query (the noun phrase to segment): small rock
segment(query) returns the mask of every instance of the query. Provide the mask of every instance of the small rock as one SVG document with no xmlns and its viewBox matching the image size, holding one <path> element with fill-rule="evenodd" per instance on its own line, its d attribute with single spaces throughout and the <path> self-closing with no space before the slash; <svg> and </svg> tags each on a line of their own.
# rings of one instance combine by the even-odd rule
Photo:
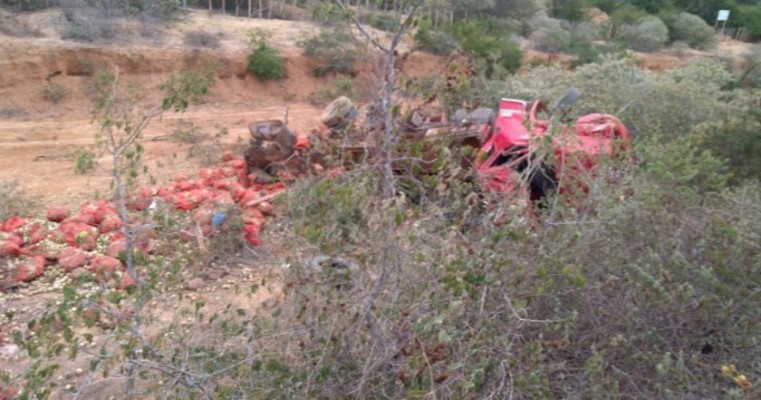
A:
<svg viewBox="0 0 761 400">
<path fill-rule="evenodd" d="M 72 279 L 78 279 L 90 273 L 87 269 L 83 267 L 79 267 L 72 270 L 69 274 Z"/>
<path fill-rule="evenodd" d="M 222 268 L 218 268 L 220 269 L 209 269 L 205 274 L 205 276 L 209 279 L 207 280 L 217 281 L 225 276 L 230 272 Z"/>
<path fill-rule="evenodd" d="M 102 316 L 101 314 L 101 317 L 98 322 L 98 324 L 102 329 L 107 330 L 111 330 L 115 328 L 116 327 L 116 323 L 115 319 L 109 316 Z"/>
<path fill-rule="evenodd" d="M 266 216 L 270 216 L 274 214 L 274 208 L 271 203 L 267 202 L 263 202 L 257 205 L 258 208 L 261 213 Z"/>
<path fill-rule="evenodd" d="M 75 372 L 75 375 L 79 376 L 83 374 L 84 372 L 85 371 L 81 368 L 76 368 L 74 372 Z"/>
<path fill-rule="evenodd" d="M 277 305 L 278 301 L 275 297 L 272 297 L 267 299 L 262 302 L 262 307 L 267 309 L 275 307 Z"/>
<path fill-rule="evenodd" d="M 0 347 L 0 356 L 5 357 L 9 357 L 7 358 L 13 357 L 20 353 L 20 349 L 21 350 L 19 346 L 13 343 L 9 343 Z"/>
<path fill-rule="evenodd" d="M 204 280 L 198 277 L 197 277 L 190 280 L 185 283 L 185 288 L 188 290 L 196 291 L 203 287 L 205 284 Z"/>
</svg>

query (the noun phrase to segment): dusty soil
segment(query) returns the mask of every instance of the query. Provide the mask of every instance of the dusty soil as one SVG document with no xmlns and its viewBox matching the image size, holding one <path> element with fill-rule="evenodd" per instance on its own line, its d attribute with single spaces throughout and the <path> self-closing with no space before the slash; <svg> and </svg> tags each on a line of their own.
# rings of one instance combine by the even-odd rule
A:
<svg viewBox="0 0 761 400">
<path fill-rule="evenodd" d="M 187 159 L 189 144 L 168 141 L 154 142 L 150 138 L 169 135 L 176 129 L 191 129 L 203 136 L 210 137 L 219 132 L 229 132 L 220 140 L 230 146 L 247 137 L 247 124 L 256 120 L 282 117 L 285 107 L 289 108 L 291 127 L 308 131 L 317 124 L 320 110 L 308 103 L 306 97 L 317 88 L 330 82 L 311 78 L 302 66 L 304 61 L 294 47 L 304 27 L 294 23 L 282 21 L 250 20 L 200 13 L 161 32 L 161 43 L 149 38 L 134 38 L 130 44 L 84 44 L 63 40 L 49 29 L 40 29 L 46 36 L 39 38 L 21 38 L 0 36 L 0 179 L 16 179 L 34 194 L 42 195 L 47 203 L 76 203 L 81 197 L 108 190 L 107 158 L 98 159 L 99 168 L 88 175 L 75 175 L 73 155 L 77 149 L 94 145 L 97 128 L 90 118 L 92 78 L 96 70 L 118 67 L 123 80 L 137 85 L 154 98 L 156 87 L 186 59 L 219 65 L 215 85 L 203 105 L 191 107 L 185 114 L 166 113 L 161 120 L 154 121 L 146 131 L 146 161 L 161 176 L 198 167 L 196 162 Z M 259 26 L 272 32 L 272 42 L 286 49 L 289 79 L 281 83 L 261 83 L 246 73 L 247 31 Z M 183 44 L 183 33 L 201 29 L 220 37 L 220 49 L 193 49 Z M 55 11 L 25 16 L 32 27 L 50 25 L 61 16 Z M 57 102 L 45 95 L 48 87 L 64 93 Z"/>
</svg>

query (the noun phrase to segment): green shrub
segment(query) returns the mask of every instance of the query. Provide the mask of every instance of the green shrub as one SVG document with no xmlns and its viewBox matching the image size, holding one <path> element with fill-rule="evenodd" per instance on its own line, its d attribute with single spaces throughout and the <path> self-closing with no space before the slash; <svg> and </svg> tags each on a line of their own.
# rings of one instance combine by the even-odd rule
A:
<svg viewBox="0 0 761 400">
<path fill-rule="evenodd" d="M 374 180 L 368 175 L 360 173 L 355 175 L 357 179 L 346 177 L 338 179 L 323 179 L 302 187 L 293 194 L 294 198 L 289 209 L 291 217 L 294 221 L 294 230 L 322 250 L 327 252 L 344 244 L 361 243 L 366 239 L 369 220 Z"/>
<path fill-rule="evenodd" d="M 392 13 L 371 13 L 365 15 L 365 19 L 370 26 L 377 29 L 388 32 L 396 32 L 400 26 L 400 22 L 398 16 Z"/>
<path fill-rule="evenodd" d="M 723 88 L 732 82 L 734 78 L 732 74 L 722 62 L 712 58 L 698 58 L 693 60 L 686 66 L 680 68 L 667 71 L 667 75 L 671 77 L 677 83 L 688 80 L 696 84 L 710 85 L 715 88 Z"/>
<path fill-rule="evenodd" d="M 696 15 L 683 12 L 672 17 L 670 23 L 670 35 L 672 41 L 682 41 L 686 43 L 691 47 L 702 50 L 707 50 L 715 47 L 717 43 L 716 35 L 713 28 L 706 23 L 703 19 Z"/>
<path fill-rule="evenodd" d="M 622 37 L 627 43 L 629 47 L 635 50 L 648 52 L 657 50 L 663 47 L 668 40 L 668 29 L 661 19 L 655 16 L 648 16 L 643 18 L 635 25 L 626 25 L 622 27 Z"/>
<path fill-rule="evenodd" d="M 627 25 L 634 25 L 640 20 L 648 15 L 645 11 L 629 4 L 624 4 L 614 10 L 610 15 L 610 29 L 608 39 L 615 40 L 619 39 L 622 32 L 622 28 Z"/>
<path fill-rule="evenodd" d="M 726 161 L 728 167 L 733 176 L 733 183 L 737 184 L 752 179 L 761 180 L 761 158 L 757 156 L 761 150 L 761 99 L 757 89 L 740 89 L 735 91 L 730 103 L 730 111 L 719 118 L 705 122 L 697 127 L 697 131 L 702 135 L 704 147 Z"/>
<path fill-rule="evenodd" d="M 81 148 L 76 151 L 75 156 L 75 166 L 74 170 L 77 175 L 82 175 L 87 173 L 95 169 L 95 159 L 96 155 L 93 151 L 85 148 Z"/>
<path fill-rule="evenodd" d="M 742 5 L 737 7 L 736 11 L 733 11 L 733 17 L 735 20 L 737 25 L 746 28 L 750 34 L 747 39 L 756 41 L 761 40 L 761 5 Z"/>
<path fill-rule="evenodd" d="M 595 42 L 599 38 L 600 34 L 599 27 L 587 22 L 574 23 L 570 30 L 570 36 L 568 44 L 567 52 L 577 57 L 570 63 L 573 68 L 589 63 L 600 61 L 602 55 L 611 53 L 617 50 L 613 44 L 609 43 L 600 44 Z"/>
<path fill-rule="evenodd" d="M 564 52 L 568 50 L 571 37 L 570 31 L 563 26 L 563 21 L 549 17 L 546 14 L 540 13 L 531 18 L 529 23 L 530 29 L 530 37 L 534 43 L 534 47 L 538 50 L 549 52 Z"/>
<path fill-rule="evenodd" d="M 251 34 L 251 39 L 252 51 L 248 57 L 248 70 L 255 75 L 258 79 L 263 81 L 272 80 L 278 80 L 286 77 L 285 61 L 278 50 L 267 43 L 268 36 L 263 31 L 257 31 Z"/>
<path fill-rule="evenodd" d="M 332 2 L 327 2 L 320 1 L 313 3 L 311 18 L 312 20 L 324 26 L 333 27 L 341 26 L 345 21 L 344 14 L 338 6 Z"/>
<path fill-rule="evenodd" d="M 552 13 L 554 17 L 565 20 L 574 21 L 580 21 L 584 19 L 584 9 L 587 5 L 585 0 L 552 0 Z"/>
<path fill-rule="evenodd" d="M 163 83 L 159 86 L 167 95 L 164 101 L 163 107 L 174 106 L 176 110 L 180 110 L 191 104 L 197 105 L 203 103 L 203 98 L 214 84 L 216 67 L 212 65 L 203 65 L 196 67 L 192 67 L 191 64 L 186 64 L 177 73 L 172 75 Z"/>
<path fill-rule="evenodd" d="M 418 28 L 413 38 L 417 44 L 425 51 L 438 55 L 447 56 L 457 49 L 458 45 L 454 38 L 447 32 L 433 29 L 432 24 L 429 18 L 423 18 L 419 23 Z"/>
<path fill-rule="evenodd" d="M 319 63 L 311 71 L 314 76 L 324 76 L 330 73 L 339 73 L 349 75 L 355 74 L 354 67 L 359 49 L 358 44 L 352 35 L 344 28 L 334 28 L 323 30 L 318 34 L 297 43 L 303 50 L 305 55 L 316 60 Z"/>
<path fill-rule="evenodd" d="M 654 138 L 638 145 L 639 166 L 631 167 L 617 185 L 592 179 L 590 195 L 596 211 L 585 213 L 560 205 L 554 221 L 539 213 L 540 225 L 528 221 L 514 199 L 507 197 L 491 206 L 511 213 L 503 225 L 492 224 L 492 211 L 446 206 L 447 202 L 427 201 L 414 205 L 402 196 L 384 203 L 367 196 L 375 185 L 367 172 L 354 171 L 350 177 L 303 183 L 290 201 L 295 210 L 288 217 L 291 259 L 282 306 L 253 320 L 256 347 L 268 349 L 235 385 L 228 385 L 232 398 L 255 388 L 262 397 L 271 397 L 289 387 L 288 398 L 334 398 L 349 391 L 361 398 L 404 397 L 414 393 L 432 393 L 441 398 L 671 398 L 688 392 L 698 398 L 717 398 L 737 387 L 717 371 L 730 362 L 750 377 L 758 373 L 758 331 L 761 327 L 757 236 L 761 231 L 758 185 L 725 190 L 715 169 L 721 163 L 683 139 L 665 146 Z M 359 266 L 348 287 L 311 276 L 306 260 L 316 247 L 323 253 L 353 259 Z M 448 195 L 455 181 L 445 178 L 453 171 L 440 171 L 428 196 Z M 465 191 L 454 197 L 467 204 Z M 360 382 L 395 382 L 387 385 L 373 385 Z M 301 357 L 288 357 L 298 347 Z M 474 220 L 475 228 L 462 224 Z M 513 358 L 505 365 L 505 353 Z"/>
<path fill-rule="evenodd" d="M 496 104 L 499 98 L 507 96 L 529 100 L 538 98 L 552 101 L 560 97 L 571 85 L 579 88 L 583 94 L 582 100 L 572 109 L 576 116 L 591 112 L 603 112 L 615 114 L 637 135 L 645 136 L 659 132 L 667 138 L 693 133 L 698 124 L 724 116 L 729 106 L 723 99 L 725 95 L 719 86 L 699 81 L 705 76 L 701 69 L 688 68 L 683 71 L 660 75 L 639 68 L 630 60 L 606 56 L 599 63 L 587 64 L 579 67 L 570 74 L 565 72 L 560 66 L 536 67 L 530 69 L 519 77 L 508 77 L 504 82 L 492 84 L 489 92 L 491 97 L 490 104 Z M 696 71 L 693 78 L 689 71 Z"/>
<path fill-rule="evenodd" d="M 457 22 L 450 27 L 451 33 L 461 48 L 475 59 L 477 64 L 481 66 L 480 70 L 488 77 L 490 77 L 501 70 L 508 72 L 515 72 L 521 66 L 522 52 L 517 43 L 512 40 L 512 33 L 506 29 L 501 20 L 490 18 L 478 20 Z"/>
</svg>

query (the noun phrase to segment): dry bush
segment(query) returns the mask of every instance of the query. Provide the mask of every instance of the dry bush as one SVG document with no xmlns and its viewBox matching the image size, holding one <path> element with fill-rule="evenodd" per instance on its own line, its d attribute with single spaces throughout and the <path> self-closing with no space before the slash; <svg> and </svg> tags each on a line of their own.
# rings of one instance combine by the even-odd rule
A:
<svg viewBox="0 0 761 400">
<path fill-rule="evenodd" d="M 344 28 L 333 28 L 324 30 L 318 34 L 298 42 L 298 46 L 302 48 L 305 55 L 312 58 L 317 62 L 316 66 L 312 68 L 312 75 L 320 77 L 332 73 L 339 73 L 347 75 L 355 75 L 355 66 L 360 48 L 359 44 L 349 31 Z"/>
<path fill-rule="evenodd" d="M 48 82 L 43 91 L 43 98 L 47 101 L 53 104 L 58 104 L 66 100 L 69 94 L 68 90 L 62 85 Z"/>
<path fill-rule="evenodd" d="M 539 13 L 532 17 L 529 23 L 530 31 L 530 37 L 534 43 L 534 47 L 538 50 L 550 52 L 564 52 L 568 50 L 571 35 L 568 29 L 564 26 L 563 21 L 549 17 L 543 13 Z"/>
<path fill-rule="evenodd" d="M 491 104 L 496 104 L 496 100 L 507 93 L 513 98 L 555 100 L 573 85 L 583 92 L 582 99 L 574 108 L 574 115 L 581 115 L 592 112 L 603 112 L 615 114 L 637 135 L 663 134 L 667 138 L 692 133 L 698 124 L 715 119 L 727 114 L 729 105 L 721 100 L 726 95 L 718 85 L 726 79 L 726 68 L 719 63 L 712 61 L 699 62 L 698 67 L 691 66 L 662 75 L 657 75 L 649 71 L 641 69 L 629 60 L 607 57 L 600 62 L 581 66 L 571 73 L 567 73 L 559 66 L 541 66 L 530 69 L 525 76 L 508 78 L 505 82 L 491 85 Z"/>
<path fill-rule="evenodd" d="M 198 30 L 194 31 L 186 32 L 184 36 L 184 42 L 187 46 L 203 48 L 208 48 L 215 49 L 220 47 L 220 41 L 215 35 L 203 30 Z"/>
<path fill-rule="evenodd" d="M 714 28 L 709 25 L 699 16 L 683 12 L 672 16 L 670 23 L 670 36 L 673 41 L 682 41 L 688 44 L 690 47 L 702 50 L 708 50 L 716 47 L 718 42 Z"/>
<path fill-rule="evenodd" d="M 757 43 L 752 46 L 752 47 L 750 52 L 748 56 L 748 60 L 753 63 L 761 63 L 761 43 Z"/>
<path fill-rule="evenodd" d="M 101 9 L 90 6 L 85 0 L 62 0 L 61 3 L 68 26 L 66 30 L 62 33 L 62 38 L 69 39 L 77 41 L 90 42 L 102 39 L 113 39 L 119 35 L 119 29 L 115 23 L 114 18 L 123 15 L 115 10 L 105 8 Z"/>
<path fill-rule="evenodd" d="M 12 14 L 8 15 L 0 14 L 0 34 L 16 37 L 40 37 L 44 35 L 39 30 L 30 28 L 28 24 L 14 17 Z"/>
<path fill-rule="evenodd" d="M 640 20 L 634 25 L 624 25 L 622 28 L 622 34 L 623 38 L 631 49 L 647 52 L 655 51 L 661 49 L 669 39 L 668 29 L 665 23 L 659 18 L 655 16 L 646 16 Z"/>
<path fill-rule="evenodd" d="M 238 355 L 246 351 L 252 359 L 236 367 L 214 390 L 220 398 L 235 398 L 249 392 L 265 398 L 337 398 L 349 392 L 360 398 L 404 398 L 425 392 L 440 398 L 664 398 L 673 392 L 708 399 L 728 392 L 740 397 L 754 395 L 717 373 L 728 362 L 750 377 L 758 376 L 759 287 L 758 261 L 761 212 L 758 186 L 724 189 L 724 177 L 716 171 L 718 161 L 684 140 L 665 146 L 655 139 L 638 146 L 642 166 L 613 165 L 614 170 L 627 173 L 617 181 L 589 178 L 589 196 L 571 208 L 563 196 L 532 225 L 522 205 L 509 199 L 494 200 L 483 210 L 467 199 L 475 187 L 462 180 L 454 164 L 441 170 L 425 200 L 415 205 L 403 196 L 381 202 L 373 194 L 378 186 L 372 170 L 356 171 L 337 179 L 321 178 L 303 184 L 285 201 L 292 213 L 275 231 L 289 244 L 288 269 L 282 272 L 286 288 L 278 307 L 262 311 L 250 322 L 249 351 L 240 343 Z M 316 270 L 310 258 L 323 254 L 340 260 Z M 496 227 L 491 220 L 499 212 L 508 212 L 507 224 Z"/>
<path fill-rule="evenodd" d="M 31 215 L 37 210 L 40 205 L 38 199 L 30 195 L 16 182 L 0 181 L 0 221 L 4 221 L 15 216 L 27 216 Z"/>
</svg>

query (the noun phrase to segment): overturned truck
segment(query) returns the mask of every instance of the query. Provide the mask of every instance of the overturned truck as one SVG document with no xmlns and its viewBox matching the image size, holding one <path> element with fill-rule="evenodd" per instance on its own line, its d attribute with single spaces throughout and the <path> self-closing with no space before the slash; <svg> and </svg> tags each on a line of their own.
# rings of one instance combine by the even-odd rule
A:
<svg viewBox="0 0 761 400">
<path fill-rule="evenodd" d="M 602 158 L 622 158 L 629 148 L 630 136 L 628 129 L 615 116 L 607 114 L 588 114 L 567 122 L 563 117 L 582 95 L 578 90 L 572 89 L 551 108 L 541 101 L 528 102 L 516 99 L 501 99 L 497 109 L 481 108 L 472 111 L 458 110 L 449 119 L 440 108 L 429 105 L 413 109 L 393 122 L 395 133 L 391 144 L 394 171 L 420 174 L 431 173 L 443 146 L 458 148 L 473 147 L 475 156 L 462 160 L 463 165 L 476 170 L 479 181 L 485 191 L 506 195 L 514 195 L 520 191 L 527 192 L 532 200 L 540 200 L 552 192 L 562 192 L 574 185 L 574 176 L 594 170 Z M 341 153 L 344 166 L 379 158 L 384 139 L 385 121 L 377 106 L 367 107 L 360 124 L 357 109 L 348 98 L 342 97 L 333 101 L 322 115 L 323 128 L 313 132 L 309 138 L 293 133 L 279 119 L 252 123 L 250 146 L 246 153 L 247 168 L 252 178 L 265 180 L 291 172 L 302 172 L 314 164 L 322 164 L 326 152 L 315 150 L 315 143 L 329 143 L 328 147 Z"/>
</svg>

